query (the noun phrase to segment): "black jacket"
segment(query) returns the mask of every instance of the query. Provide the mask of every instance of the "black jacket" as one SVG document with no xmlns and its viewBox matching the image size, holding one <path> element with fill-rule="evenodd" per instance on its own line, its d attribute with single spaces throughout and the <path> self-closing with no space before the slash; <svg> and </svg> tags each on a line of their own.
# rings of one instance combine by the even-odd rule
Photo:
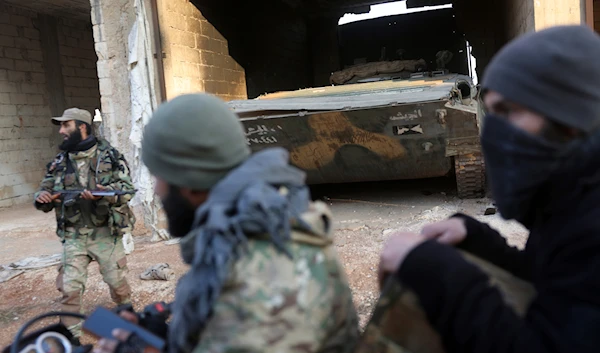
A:
<svg viewBox="0 0 600 353">
<path fill-rule="evenodd" d="M 462 214 L 454 215 L 465 220 L 468 232 L 467 238 L 460 247 L 505 269 L 517 276 L 529 281 L 535 286 L 537 293 L 525 317 L 521 318 L 504 303 L 498 290 L 489 286 L 487 276 L 478 268 L 464 260 L 454 248 L 431 241 L 421 244 L 408 255 L 397 274 L 398 279 L 417 293 L 430 321 L 441 335 L 447 352 L 473 353 L 510 352 L 537 353 L 558 352 L 600 353 L 600 168 L 592 158 L 580 168 L 572 168 L 555 177 L 539 205 L 526 247 L 523 251 L 510 247 L 499 233 L 488 226 Z"/>
</svg>

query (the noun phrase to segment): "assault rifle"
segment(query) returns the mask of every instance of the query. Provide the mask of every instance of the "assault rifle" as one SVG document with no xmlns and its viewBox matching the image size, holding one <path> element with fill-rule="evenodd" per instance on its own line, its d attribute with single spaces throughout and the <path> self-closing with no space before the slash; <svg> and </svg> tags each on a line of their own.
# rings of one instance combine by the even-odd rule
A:
<svg viewBox="0 0 600 353">
<path fill-rule="evenodd" d="M 72 205 L 76 200 L 79 195 L 85 191 L 82 189 L 74 189 L 70 190 L 61 190 L 53 192 L 53 195 L 60 195 L 60 199 L 63 201 L 63 205 L 68 206 Z M 89 190 L 93 196 L 98 196 L 102 197 L 107 196 L 107 197 L 114 196 L 119 196 L 129 194 L 134 194 L 137 192 L 137 188 L 133 190 Z"/>
<path fill-rule="evenodd" d="M 133 190 L 124 190 L 126 191 L 120 190 L 89 190 L 93 196 L 119 196 L 129 194 L 133 194 L 137 192 L 137 188 Z M 71 190 L 62 190 L 53 192 L 54 195 L 59 194 L 63 197 L 67 197 L 71 196 L 72 197 L 77 196 L 85 191 L 82 189 L 75 189 Z"/>
</svg>

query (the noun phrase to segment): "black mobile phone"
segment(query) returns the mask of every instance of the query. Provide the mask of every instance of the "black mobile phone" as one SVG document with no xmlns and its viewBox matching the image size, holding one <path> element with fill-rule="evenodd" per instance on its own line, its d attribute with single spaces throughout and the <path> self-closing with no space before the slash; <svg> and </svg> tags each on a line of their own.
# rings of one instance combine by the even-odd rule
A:
<svg viewBox="0 0 600 353">
<path fill-rule="evenodd" d="M 114 339 L 112 332 L 115 329 L 122 329 L 134 333 L 145 342 L 149 346 L 161 351 L 162 351 L 165 345 L 165 341 L 147 330 L 124 319 L 113 312 L 103 307 L 99 307 L 89 315 L 87 319 L 83 322 L 82 329 L 86 332 L 97 338 L 105 338 Z"/>
</svg>

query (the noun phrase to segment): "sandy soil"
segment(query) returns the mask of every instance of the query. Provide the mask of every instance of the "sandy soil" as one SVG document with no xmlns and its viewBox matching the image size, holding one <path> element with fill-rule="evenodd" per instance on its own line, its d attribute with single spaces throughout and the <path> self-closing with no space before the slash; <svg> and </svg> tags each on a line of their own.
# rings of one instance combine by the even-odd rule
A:
<svg viewBox="0 0 600 353">
<path fill-rule="evenodd" d="M 526 239 L 526 231 L 517 224 L 505 222 L 497 215 L 484 216 L 483 212 L 491 200 L 486 199 L 470 200 L 460 200 L 455 195 L 454 185 L 452 179 L 436 179 L 424 181 L 394 182 L 319 186 L 314 188 L 312 195 L 328 202 L 335 215 L 335 244 L 348 276 L 362 327 L 367 321 L 378 296 L 377 269 L 379 253 L 387 236 L 395 230 L 419 231 L 423 225 L 443 219 L 456 212 L 464 212 L 490 224 L 501 231 L 512 245 L 523 246 Z M 128 256 L 129 270 L 128 278 L 133 290 L 133 303 L 137 310 L 152 302 L 160 300 L 172 300 L 176 281 L 186 270 L 186 266 L 180 261 L 178 245 L 169 246 L 162 243 L 151 243 L 149 235 L 139 233 L 135 238 L 135 251 Z M 36 315 L 59 308 L 59 293 L 55 287 L 56 266 L 43 269 L 29 271 L 5 283 L 0 283 L 0 348 L 9 344 L 20 326 Z M 55 233 L 54 213 L 45 214 L 34 210 L 29 206 L 0 211 L 0 264 L 7 264 L 27 257 L 56 254 L 62 250 Z M 89 312 L 99 305 L 113 307 L 106 284 L 102 280 L 96 263 L 92 263 L 89 268 L 84 303 L 85 310 Z M 142 281 L 138 276 L 148 267 L 161 262 L 167 262 L 176 272 L 176 278 L 171 281 Z M 39 324 L 46 324 L 53 320 L 49 319 Z"/>
</svg>

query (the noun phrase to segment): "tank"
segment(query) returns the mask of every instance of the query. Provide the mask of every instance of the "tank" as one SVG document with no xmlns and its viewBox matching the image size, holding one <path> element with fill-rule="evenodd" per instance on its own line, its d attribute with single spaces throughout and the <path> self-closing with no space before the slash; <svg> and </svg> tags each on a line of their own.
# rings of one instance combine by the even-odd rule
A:
<svg viewBox="0 0 600 353">
<path fill-rule="evenodd" d="M 244 127 L 248 144 L 253 152 L 276 146 L 289 150 L 291 163 L 306 172 L 308 184 L 340 183 L 429 178 L 456 175 L 458 196 L 462 198 L 479 197 L 485 194 L 485 169 L 480 146 L 480 123 L 477 100 L 473 98 L 476 90 L 469 76 L 445 73 L 418 73 L 407 79 L 366 82 L 266 94 L 255 99 L 230 101 L 229 106 L 239 115 Z"/>
</svg>

